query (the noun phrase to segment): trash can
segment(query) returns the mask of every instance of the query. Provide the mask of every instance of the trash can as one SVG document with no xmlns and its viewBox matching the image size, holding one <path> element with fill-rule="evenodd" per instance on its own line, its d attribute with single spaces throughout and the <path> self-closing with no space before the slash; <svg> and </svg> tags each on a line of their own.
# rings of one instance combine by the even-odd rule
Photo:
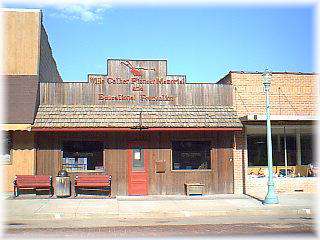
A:
<svg viewBox="0 0 320 240">
<path fill-rule="evenodd" d="M 60 170 L 62 171 L 59 171 L 57 176 L 56 179 L 56 183 L 55 192 L 57 197 L 67 197 L 71 196 L 70 178 L 65 170 Z"/>
</svg>

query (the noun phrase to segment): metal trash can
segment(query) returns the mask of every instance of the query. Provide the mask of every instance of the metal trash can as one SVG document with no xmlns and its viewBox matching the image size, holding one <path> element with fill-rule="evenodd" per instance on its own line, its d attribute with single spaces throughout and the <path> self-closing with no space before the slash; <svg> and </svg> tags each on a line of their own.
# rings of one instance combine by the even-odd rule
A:
<svg viewBox="0 0 320 240">
<path fill-rule="evenodd" d="M 71 195 L 71 189 L 70 178 L 65 170 L 60 170 L 62 171 L 59 171 L 57 176 L 56 179 L 56 183 L 55 192 L 57 197 L 70 197 Z"/>
</svg>

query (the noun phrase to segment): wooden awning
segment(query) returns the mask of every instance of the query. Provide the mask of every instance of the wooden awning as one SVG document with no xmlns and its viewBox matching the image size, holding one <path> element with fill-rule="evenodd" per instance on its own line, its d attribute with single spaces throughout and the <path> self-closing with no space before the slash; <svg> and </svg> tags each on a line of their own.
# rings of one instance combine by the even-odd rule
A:
<svg viewBox="0 0 320 240">
<path fill-rule="evenodd" d="M 89 130 L 98 129 L 108 131 L 108 129 L 119 130 L 146 130 L 144 129 L 153 130 L 192 130 L 227 129 L 242 128 L 242 124 L 232 106 L 140 106 L 142 107 L 134 106 L 130 107 L 118 106 L 92 105 L 40 105 L 33 126 L 33 130 L 46 129 L 91 129 Z"/>
</svg>

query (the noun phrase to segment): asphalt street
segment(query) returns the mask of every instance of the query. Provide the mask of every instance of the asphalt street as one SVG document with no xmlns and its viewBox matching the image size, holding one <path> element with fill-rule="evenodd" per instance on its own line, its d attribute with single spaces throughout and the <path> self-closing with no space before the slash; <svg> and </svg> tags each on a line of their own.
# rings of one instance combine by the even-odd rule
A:
<svg viewBox="0 0 320 240">
<path fill-rule="evenodd" d="M 99 221 L 91 220 L 84 220 L 74 221 L 60 220 L 52 221 L 50 225 L 36 221 L 21 222 L 19 223 L 7 222 L 3 237 L 8 238 L 46 238 L 50 237 L 57 238 L 75 237 L 84 238 L 106 238 L 149 237 L 189 237 L 236 236 L 261 236 L 261 234 L 267 234 L 264 236 L 273 236 L 274 234 L 286 236 L 291 236 L 304 238 L 316 238 L 315 219 L 311 217 L 295 216 L 261 216 L 217 217 L 209 217 L 162 219 L 151 220 L 149 219 L 122 219 L 117 221 L 103 220 L 99 219 Z"/>
</svg>

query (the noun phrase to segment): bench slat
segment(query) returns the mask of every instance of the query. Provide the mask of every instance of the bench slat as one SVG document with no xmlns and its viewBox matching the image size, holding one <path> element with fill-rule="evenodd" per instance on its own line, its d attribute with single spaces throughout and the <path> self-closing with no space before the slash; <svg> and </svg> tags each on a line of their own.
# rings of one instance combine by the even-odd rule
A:
<svg viewBox="0 0 320 240">
<path fill-rule="evenodd" d="M 101 187 L 108 187 L 111 185 L 109 183 L 105 184 L 100 184 L 90 183 L 87 183 L 83 184 L 78 184 L 75 186 L 80 187 L 92 186 Z"/>
<path fill-rule="evenodd" d="M 52 176 L 48 175 L 16 175 L 17 178 L 49 178 Z"/>
<path fill-rule="evenodd" d="M 18 187 L 23 188 L 30 187 L 28 188 L 35 187 L 50 187 L 51 185 L 51 176 L 49 175 L 16 175 L 15 181 L 17 186 Z"/>
<path fill-rule="evenodd" d="M 17 187 L 22 188 L 48 188 L 51 186 L 49 185 L 20 185 Z"/>
<path fill-rule="evenodd" d="M 94 179 L 109 180 L 109 176 L 105 177 L 107 176 L 92 177 L 81 177 L 77 176 L 76 179 L 90 180 Z"/>
</svg>

